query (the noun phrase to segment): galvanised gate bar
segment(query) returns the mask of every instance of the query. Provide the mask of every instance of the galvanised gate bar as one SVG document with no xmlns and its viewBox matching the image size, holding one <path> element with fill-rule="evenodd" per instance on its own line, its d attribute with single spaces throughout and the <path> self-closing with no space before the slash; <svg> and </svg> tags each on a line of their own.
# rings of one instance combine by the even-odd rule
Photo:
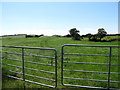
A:
<svg viewBox="0 0 120 90">
<path fill-rule="evenodd" d="M 11 78 L 22 80 L 24 81 L 24 89 L 26 85 L 25 81 L 26 82 L 28 82 L 32 83 L 49 87 L 56 88 L 57 86 L 57 53 L 56 49 L 52 48 L 40 48 L 28 47 L 24 47 L 8 46 L 2 46 L 2 62 L 3 74 Z M 46 66 L 46 71 L 45 69 Z"/>
<path fill-rule="evenodd" d="M 67 45 L 63 45 L 62 47 L 61 56 L 62 54 L 61 61 L 61 81 L 63 86 L 78 87 L 86 88 L 99 89 L 120 89 L 120 74 L 119 70 L 120 64 L 119 58 L 120 56 L 119 50 L 120 52 L 120 46 L 114 46 L 96 45 L 73 45 L 65 44 Z"/>
</svg>

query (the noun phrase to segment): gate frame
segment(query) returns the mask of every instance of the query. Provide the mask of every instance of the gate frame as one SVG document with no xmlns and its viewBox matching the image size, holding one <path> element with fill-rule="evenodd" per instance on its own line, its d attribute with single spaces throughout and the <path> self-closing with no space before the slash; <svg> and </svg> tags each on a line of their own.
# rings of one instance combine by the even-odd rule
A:
<svg viewBox="0 0 120 90">
<path fill-rule="evenodd" d="M 23 81 L 24 85 L 24 89 L 25 87 L 25 82 L 28 82 L 40 85 L 49 87 L 53 88 L 57 88 L 57 50 L 54 48 L 45 48 L 31 47 L 24 47 L 20 46 L 22 47 L 18 46 L 0 46 L 0 47 L 13 48 L 21 48 L 21 53 L 22 51 L 21 56 L 22 56 L 21 59 L 23 60 L 17 60 L 22 62 L 22 65 L 21 66 L 23 67 L 12 65 L 11 66 L 22 68 L 22 78 L 14 77 L 15 76 L 5 75 L 8 77 L 20 80 L 23 80 L 24 82 Z M 25 62 L 24 58 L 25 54 L 24 53 L 24 49 L 34 49 L 45 50 L 49 50 L 54 51 L 54 57 L 50 57 L 49 55 L 50 58 L 54 58 L 55 62 L 55 67 L 54 65 L 55 69 L 54 67 L 55 70 L 54 75 L 55 73 L 55 78 L 54 82 L 55 80 L 55 85 L 53 86 L 49 85 L 36 82 L 27 80 L 25 78 L 25 71 L 24 62 Z M 13 73 L 17 73 L 18 72 L 13 71 Z M 47 71 L 45 72 L 51 73 L 53 72 L 49 72 Z M 0 64 L 4 65 L 1 61 L 1 63 Z M 13 53 L 16 54 L 20 54 L 18 53 Z M 47 56 L 43 56 L 46 57 L 47 59 Z M 7 64 L 6 64 L 5 65 L 9 65 Z M 1 53 L 3 53 L 2 51 Z M 2 56 L 1 58 L 3 58 Z M 31 74 L 31 76 L 32 76 L 32 75 Z"/>
<path fill-rule="evenodd" d="M 111 68 L 111 64 L 112 66 L 111 62 L 112 58 L 111 60 L 112 54 L 112 48 L 114 48 L 116 47 L 120 48 L 120 46 L 116 46 L 104 45 L 83 45 L 69 44 L 64 44 L 61 49 L 61 84 L 64 86 L 77 87 L 86 88 L 99 89 L 108 89 L 109 90 L 110 88 L 110 80 Z M 109 49 L 109 56 L 108 54 L 109 58 L 108 69 L 108 73 L 107 71 L 108 75 L 107 88 L 99 87 L 93 87 L 87 86 L 73 85 L 68 84 L 70 85 L 67 84 L 64 84 L 63 78 L 64 79 L 63 73 L 64 69 L 63 71 L 64 67 L 63 69 L 64 64 L 63 66 L 64 60 L 64 55 L 66 54 L 70 54 L 68 53 L 64 53 L 64 47 L 66 46 L 72 46 L 76 47 L 74 46 L 81 47 L 108 47 Z M 120 83 L 120 81 L 115 81 L 119 83 Z M 116 74 L 120 74 L 119 72 Z M 120 56 L 120 55 L 116 55 L 119 56 Z M 120 65 L 120 64 L 116 64 L 119 65 Z M 114 89 L 117 90 L 119 89 Z M 73 55 L 75 55 L 74 53 Z M 83 55 L 85 55 L 84 53 Z M 69 79 L 71 79 L 70 77 Z M 104 55 L 103 54 L 103 56 L 104 56 Z M 73 77 L 73 79 L 74 79 L 74 78 Z M 89 80 L 89 79 L 88 78 L 88 80 Z M 113 82 L 114 82 L 114 81 L 113 80 Z"/>
</svg>

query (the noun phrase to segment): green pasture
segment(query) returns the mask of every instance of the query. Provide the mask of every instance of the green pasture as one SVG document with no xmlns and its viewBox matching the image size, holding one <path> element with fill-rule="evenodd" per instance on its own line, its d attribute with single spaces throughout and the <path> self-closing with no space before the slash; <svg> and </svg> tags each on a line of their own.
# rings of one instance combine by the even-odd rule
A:
<svg viewBox="0 0 120 90">
<path fill-rule="evenodd" d="M 2 45 L 9 46 L 16 46 L 35 47 L 50 48 L 54 48 L 57 50 L 58 64 L 58 88 L 67 88 L 63 86 L 62 87 L 60 78 L 61 76 L 61 49 L 62 45 L 66 44 L 70 44 L 89 45 L 112 45 L 119 46 L 119 42 L 118 41 L 108 42 L 98 42 L 88 41 L 88 38 L 84 38 L 83 40 L 79 41 L 72 40 L 71 38 L 65 37 L 58 37 L 46 36 L 42 36 L 44 37 L 34 38 L 9 38 L 3 38 L 2 41 Z M 65 47 L 64 50 L 65 53 L 70 53 L 89 54 L 94 54 L 105 55 L 109 55 L 109 48 L 103 47 Z M 64 58 L 65 58 L 64 61 L 71 62 L 78 62 L 97 63 L 108 63 L 109 61 L 109 57 L 107 56 L 85 56 L 69 55 L 65 55 Z M 73 70 L 90 71 L 107 72 L 108 70 L 108 65 L 98 65 L 82 64 L 78 64 L 64 63 L 64 69 L 69 70 Z M 103 80 L 107 80 L 107 74 L 97 73 L 92 73 L 76 72 L 64 71 L 64 77 L 68 77 L 86 79 L 92 79 Z M 76 80 L 64 79 L 64 83 L 67 84 L 79 85 L 86 86 L 103 87 L 106 88 L 107 86 L 107 82 L 92 81 L 80 80 Z M 5 88 L 23 88 L 24 83 L 22 81 L 8 78 L 4 76 L 3 77 L 3 82 L 2 87 Z M 3 53 L 3 55 L 2 53 L 3 58 L 2 62 L 8 64 L 19 66 L 21 66 L 22 65 L 21 61 L 7 60 L 5 59 L 8 58 L 20 60 L 21 60 L 21 55 L 19 55 Z M 54 60 L 54 59 L 45 58 L 41 58 L 34 56 L 25 56 L 25 61 L 29 61 L 33 62 L 42 63 L 48 64 L 55 65 Z M 53 51 L 51 51 L 45 50 L 47 51 L 41 50 L 25 49 L 25 54 L 34 55 L 53 56 L 55 56 L 54 55 Z M 53 72 L 55 71 L 55 68 L 51 66 L 47 66 L 29 63 L 25 62 L 25 67 L 42 70 Z M 43 72 L 34 71 L 28 70 L 26 68 L 25 73 L 32 75 L 38 76 L 51 79 L 55 79 L 54 74 L 50 74 Z M 20 68 L 13 67 L 11 66 L 3 65 L 3 73 L 5 73 L 22 78 L 22 74 L 15 74 L 5 71 L 8 70 L 8 69 L 12 71 L 21 72 L 23 70 Z M 55 83 L 52 81 L 45 80 L 31 77 L 29 76 L 25 76 L 25 78 L 29 80 L 46 84 L 54 85 Z M 2 51 L 7 51 L 15 53 L 21 53 L 21 49 L 11 48 L 2 48 Z M 34 84 L 32 84 L 27 82 L 25 83 L 26 87 L 27 88 L 44 88 L 46 87 Z M 115 65 L 111 66 L 111 72 L 116 72 L 117 74 L 119 70 L 119 66 Z M 109 80 L 115 81 L 119 81 L 119 76 L 115 74 L 111 74 L 111 79 Z M 111 88 L 115 88 L 120 89 L 120 85 L 119 87 L 118 83 L 112 82 L 110 83 L 111 87 Z M 119 58 L 117 57 L 112 57 L 112 64 L 118 64 L 119 62 Z M 112 55 L 118 55 L 119 49 L 117 48 L 113 48 L 112 51 Z M 102 39 L 109 38 L 118 38 L 115 36 L 107 36 L 109 37 L 105 37 Z"/>
</svg>

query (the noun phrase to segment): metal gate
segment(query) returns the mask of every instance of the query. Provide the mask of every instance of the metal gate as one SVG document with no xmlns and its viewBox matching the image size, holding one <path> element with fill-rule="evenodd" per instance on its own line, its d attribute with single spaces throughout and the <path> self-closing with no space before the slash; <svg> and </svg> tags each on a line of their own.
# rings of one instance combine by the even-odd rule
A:
<svg viewBox="0 0 120 90">
<path fill-rule="evenodd" d="M 119 72 L 120 63 L 119 59 L 120 55 L 120 46 L 113 46 L 95 45 L 73 45 L 65 44 L 67 45 L 63 45 L 62 47 L 61 68 L 61 82 L 63 86 L 78 87 L 84 88 L 101 89 L 120 89 L 120 70 Z"/>
<path fill-rule="evenodd" d="M 57 53 L 56 49 L 52 48 L 42 48 L 26 47 L 7 46 L 2 46 L 2 64 L 3 74 L 11 78 L 22 80 L 24 81 L 24 87 L 27 85 L 25 82 L 28 82 L 44 86 L 55 88 L 57 87 Z"/>
</svg>

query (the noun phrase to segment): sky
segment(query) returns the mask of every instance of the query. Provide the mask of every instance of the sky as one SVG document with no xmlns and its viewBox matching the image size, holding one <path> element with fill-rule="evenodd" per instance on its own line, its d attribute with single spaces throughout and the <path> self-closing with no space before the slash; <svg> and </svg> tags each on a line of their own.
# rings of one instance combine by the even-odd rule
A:
<svg viewBox="0 0 120 90">
<path fill-rule="evenodd" d="M 118 2 L 3 2 L 1 3 L 0 4 L 0 8 L 2 4 L 2 19 L 2 26 L 0 35 L 20 34 L 36 34 L 41 35 L 39 34 L 50 35 L 64 35 L 69 34 L 69 30 L 73 28 L 75 28 L 80 31 L 79 35 L 84 35 L 88 33 L 94 34 L 98 32 L 98 28 L 104 28 L 107 32 L 109 34 L 118 33 Z"/>
</svg>

